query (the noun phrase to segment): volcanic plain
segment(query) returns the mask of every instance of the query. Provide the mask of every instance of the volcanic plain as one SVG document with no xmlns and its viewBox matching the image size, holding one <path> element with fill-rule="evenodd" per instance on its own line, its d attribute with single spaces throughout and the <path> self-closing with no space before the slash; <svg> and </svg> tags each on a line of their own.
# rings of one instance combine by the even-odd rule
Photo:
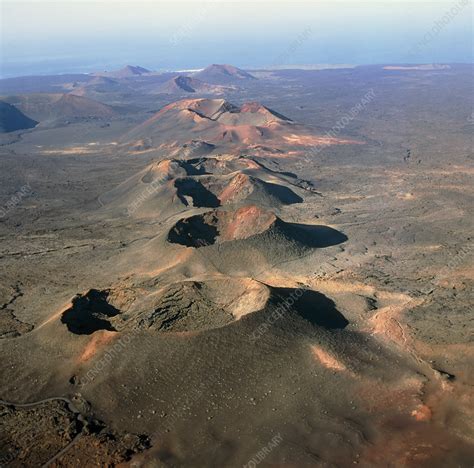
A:
<svg viewBox="0 0 474 468">
<path fill-rule="evenodd" d="M 471 467 L 474 461 L 473 276 L 472 262 L 473 176 L 473 66 L 462 65 L 411 68 L 387 65 L 330 70 L 243 70 L 227 65 L 212 65 L 197 73 L 155 73 L 135 65 L 109 72 L 0 80 L 0 351 L 0 464 L 10 466 L 64 466 L 221 467 L 260 466 Z"/>
</svg>

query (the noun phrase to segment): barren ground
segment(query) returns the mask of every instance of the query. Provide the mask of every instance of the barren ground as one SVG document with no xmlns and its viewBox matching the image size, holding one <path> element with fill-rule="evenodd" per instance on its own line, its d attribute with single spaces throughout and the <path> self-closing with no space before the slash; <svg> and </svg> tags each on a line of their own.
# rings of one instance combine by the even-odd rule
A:
<svg viewBox="0 0 474 468">
<path fill-rule="evenodd" d="M 372 88 L 375 97 L 337 136 L 357 143 L 316 147 L 317 151 L 247 149 L 218 158 L 219 152 L 199 145 L 197 156 L 187 147 L 183 157 L 163 146 L 159 152 L 120 146 L 122 137 L 174 98 L 161 95 L 104 95 L 104 102 L 122 105 L 117 116 L 107 120 L 83 119 L 2 136 L 0 186 L 0 235 L 1 465 L 38 466 L 52 460 L 53 466 L 110 466 L 134 463 L 138 466 L 243 466 L 264 450 L 261 466 L 472 466 L 474 462 L 472 217 L 473 213 L 472 67 L 454 65 L 451 69 L 408 71 L 366 67 L 350 70 L 278 72 L 272 79 L 257 80 L 225 97 L 236 104 L 255 100 L 324 136 Z M 169 157 L 186 162 L 186 166 L 152 164 Z M 142 194 L 151 181 L 166 176 L 159 188 Z M 129 208 L 143 194 L 143 201 Z"/>
</svg>

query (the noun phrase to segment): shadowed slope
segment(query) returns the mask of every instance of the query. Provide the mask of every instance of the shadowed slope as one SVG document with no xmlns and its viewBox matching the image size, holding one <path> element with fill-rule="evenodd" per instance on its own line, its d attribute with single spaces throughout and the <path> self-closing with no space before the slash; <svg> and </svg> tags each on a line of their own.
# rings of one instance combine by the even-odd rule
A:
<svg viewBox="0 0 474 468">
<path fill-rule="evenodd" d="M 20 111 L 14 106 L 6 102 L 0 101 L 0 133 L 5 133 L 32 128 L 34 128 L 38 123 L 38 122 L 28 117 Z"/>
<path fill-rule="evenodd" d="M 284 303 L 291 298 L 295 298 L 292 302 L 291 311 L 296 313 L 301 317 L 314 325 L 329 329 L 343 329 L 349 324 L 348 320 L 338 311 L 334 302 L 323 294 L 309 289 L 301 290 L 297 290 L 293 288 L 273 288 L 273 302 L 277 304 Z"/>
</svg>

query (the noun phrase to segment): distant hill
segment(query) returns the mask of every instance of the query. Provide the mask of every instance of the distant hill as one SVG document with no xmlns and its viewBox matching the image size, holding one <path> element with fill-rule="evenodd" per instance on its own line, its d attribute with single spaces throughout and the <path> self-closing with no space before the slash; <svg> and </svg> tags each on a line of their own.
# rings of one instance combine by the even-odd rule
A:
<svg viewBox="0 0 474 468">
<path fill-rule="evenodd" d="M 194 74 L 193 78 L 213 84 L 227 84 L 236 83 L 244 81 L 252 81 L 257 79 L 254 76 L 247 72 L 231 65 L 223 64 L 212 64 L 203 70 Z"/>
<path fill-rule="evenodd" d="M 131 92 L 131 88 L 121 81 L 104 76 L 95 76 L 94 78 L 86 83 L 81 84 L 75 83 L 68 88 L 71 89 L 70 94 L 91 98 L 96 98 L 100 99 L 102 94 L 111 93 L 124 93 Z"/>
<path fill-rule="evenodd" d="M 126 136 L 131 139 L 155 139 L 160 140 L 167 135 L 172 140 L 188 139 L 190 133 L 199 134 L 202 140 L 211 142 L 234 141 L 260 141 L 271 137 L 275 131 L 283 130 L 287 126 L 292 124 L 291 120 L 274 111 L 258 103 L 246 103 L 239 107 L 223 99 L 185 99 L 166 106 L 148 120 L 129 132 Z"/>
<path fill-rule="evenodd" d="M 182 75 L 178 75 L 160 86 L 157 91 L 158 93 L 171 94 L 196 93 L 209 94 L 221 94 L 227 91 L 231 91 L 235 89 L 234 87 L 228 87 L 206 83 L 198 79 L 188 76 Z"/>
<path fill-rule="evenodd" d="M 194 141 L 193 146 L 199 141 L 210 145 L 211 151 L 240 151 L 244 148 L 257 152 L 278 152 L 282 154 L 295 154 L 303 148 L 317 145 L 350 144 L 362 144 L 362 142 L 315 134 L 313 129 L 304 126 L 257 102 L 248 102 L 238 106 L 223 99 L 211 99 L 207 98 L 193 99 L 181 99 L 166 106 L 144 122 L 127 132 L 121 139 L 121 143 L 133 151 L 156 151 L 173 158 L 181 157 L 188 152 L 190 142 Z"/>
<path fill-rule="evenodd" d="M 198 140 L 209 143 L 213 149 L 216 145 L 221 150 L 252 145 L 260 145 L 270 141 L 272 144 L 283 143 L 286 137 L 292 139 L 295 132 L 301 131 L 300 127 L 284 116 L 258 103 L 247 103 L 237 106 L 223 99 L 202 99 L 185 99 L 167 105 L 149 119 L 131 130 L 123 136 L 122 142 L 132 148 L 136 148 L 137 142 L 147 141 L 147 149 L 159 147 L 171 157 L 177 157 L 174 151 L 187 152 L 190 140 Z M 166 142 L 173 142 L 172 147 Z"/>
<path fill-rule="evenodd" d="M 92 79 L 92 75 L 82 74 L 64 74 L 60 75 L 30 76 L 25 76 L 12 78 L 0 79 L 0 95 L 4 96 L 11 95 L 31 93 L 57 93 L 59 88 L 63 88 L 65 83 L 73 83 L 82 84 Z"/>
<path fill-rule="evenodd" d="M 97 76 L 85 84 L 88 86 L 116 86 L 118 83 L 118 81 L 108 77 L 102 76 Z"/>
<path fill-rule="evenodd" d="M 20 111 L 14 106 L 4 101 L 0 101 L 0 133 L 6 133 L 35 127 L 38 123 L 38 122 L 28 117 Z"/>
<path fill-rule="evenodd" d="M 95 118 L 109 118 L 115 116 L 116 112 L 112 107 L 97 101 L 84 97 L 71 94 L 53 94 L 39 93 L 5 97 L 5 101 L 15 106 L 22 112 L 41 122 L 59 119 L 82 118 L 92 117 Z"/>
<path fill-rule="evenodd" d="M 151 71 L 143 67 L 137 66 L 127 65 L 121 69 L 112 71 L 107 71 L 95 73 L 95 75 L 100 76 L 104 76 L 114 78 L 128 78 L 135 77 L 151 73 Z"/>
</svg>

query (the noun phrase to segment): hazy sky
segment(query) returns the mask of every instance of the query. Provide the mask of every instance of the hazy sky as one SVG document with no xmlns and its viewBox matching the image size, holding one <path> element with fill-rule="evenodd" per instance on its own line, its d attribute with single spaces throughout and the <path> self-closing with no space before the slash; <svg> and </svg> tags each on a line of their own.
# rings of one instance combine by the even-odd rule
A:
<svg viewBox="0 0 474 468">
<path fill-rule="evenodd" d="M 1 0 L 1 72 L 4 77 L 25 74 L 109 69 L 128 63 L 137 64 L 157 70 L 199 68 L 211 63 L 229 63 L 245 67 L 283 64 L 347 63 L 356 64 L 389 63 L 473 62 L 472 0 L 435 1 L 383 0 L 310 1 L 258 0 L 251 2 L 236 2 L 225 0 L 203 1 L 160 1 L 68 0 L 46 1 Z"/>
</svg>

